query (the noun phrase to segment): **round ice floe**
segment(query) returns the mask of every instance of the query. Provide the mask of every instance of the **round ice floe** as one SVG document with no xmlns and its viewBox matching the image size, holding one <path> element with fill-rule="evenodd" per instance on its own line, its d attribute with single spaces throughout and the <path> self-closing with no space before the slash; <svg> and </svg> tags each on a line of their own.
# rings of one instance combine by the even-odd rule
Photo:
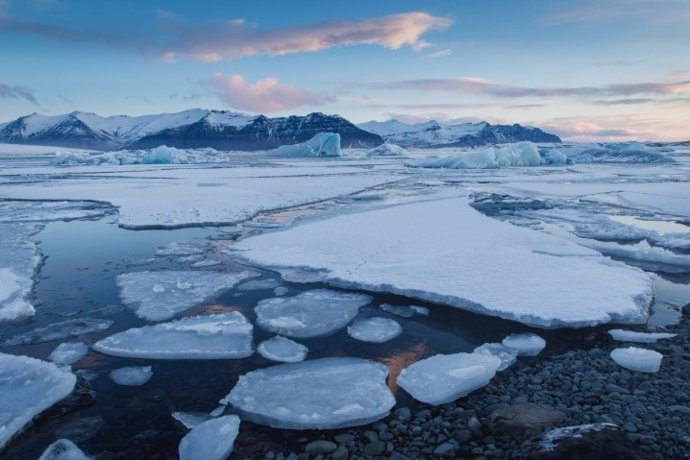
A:
<svg viewBox="0 0 690 460">
<path fill-rule="evenodd" d="M 63 343 L 57 346 L 49 356 L 48 359 L 59 366 L 70 365 L 78 361 L 88 353 L 88 347 L 86 344 L 79 342 L 73 343 Z"/>
<path fill-rule="evenodd" d="M 546 341 L 534 333 L 524 333 L 520 334 L 512 334 L 503 339 L 502 344 L 507 347 L 516 350 L 519 356 L 536 356 L 543 350 L 546 345 Z"/>
<path fill-rule="evenodd" d="M 396 382 L 414 398 L 425 403 L 436 405 L 448 403 L 468 394 L 473 391 L 486 385 L 495 375 L 502 361 L 495 356 L 484 353 L 459 353 L 447 355 L 436 355 L 416 362 L 401 371 Z"/>
<path fill-rule="evenodd" d="M 114 370 L 110 373 L 110 378 L 116 383 L 120 385 L 131 386 L 137 386 L 145 384 L 149 381 L 153 374 L 151 366 L 128 366 L 130 367 L 125 367 Z"/>
<path fill-rule="evenodd" d="M 619 365 L 624 368 L 637 372 L 654 373 L 659 370 L 663 356 L 662 354 L 652 350 L 643 349 L 635 347 L 619 348 L 613 350 L 610 354 L 611 358 Z"/>
<path fill-rule="evenodd" d="M 293 363 L 303 361 L 308 353 L 308 347 L 281 336 L 276 336 L 260 343 L 257 348 L 258 353 L 265 358 L 275 361 Z"/>
<path fill-rule="evenodd" d="M 676 336 L 676 334 L 670 333 L 650 333 L 617 329 L 613 329 L 608 331 L 614 340 L 621 341 L 641 343 L 656 343 L 658 340 L 663 339 L 671 338 Z"/>
<path fill-rule="evenodd" d="M 94 344 L 93 350 L 115 356 L 160 359 L 224 359 L 243 358 L 252 355 L 252 338 L 253 326 L 240 312 L 230 312 L 228 313 L 190 317 L 140 328 L 133 328 L 110 336 Z"/>
<path fill-rule="evenodd" d="M 283 364 L 250 372 L 241 376 L 232 391 L 222 400 L 220 404 L 231 404 L 243 412 L 243 418 L 261 424 L 278 428 L 295 429 L 330 429 L 368 424 L 386 416 L 395 404 L 395 399 L 386 384 L 387 366 L 358 358 L 338 357 L 313 360 L 290 364 Z"/>
<path fill-rule="evenodd" d="M 359 308 L 371 302 L 371 297 L 361 294 L 346 293 L 323 289 L 304 292 L 294 297 L 264 299 L 255 308 L 258 326 L 275 333 L 297 338 L 306 338 L 327 335 L 340 329 L 346 325 L 357 315 Z"/>
<path fill-rule="evenodd" d="M 500 343 L 487 343 L 473 349 L 475 353 L 484 353 L 498 357 L 501 361 L 501 363 L 497 370 L 502 371 L 506 369 L 516 362 L 518 351 L 508 347 Z"/>
<path fill-rule="evenodd" d="M 187 435 L 183 437 L 179 445 L 179 452 L 180 460 L 223 460 L 229 457 L 232 452 L 235 440 L 239 432 L 240 418 L 234 415 L 226 416 L 212 419 L 199 424 L 192 429 Z"/>
<path fill-rule="evenodd" d="M 48 447 L 39 458 L 38 460 L 90 460 L 90 458 L 74 444 L 74 443 L 67 439 L 59 439 Z"/>
<path fill-rule="evenodd" d="M 380 317 L 374 317 L 372 318 L 361 318 L 354 321 L 347 329 L 349 335 L 353 338 L 361 341 L 377 343 L 382 343 L 392 339 L 401 334 L 402 328 L 399 323 L 392 319 Z"/>
</svg>

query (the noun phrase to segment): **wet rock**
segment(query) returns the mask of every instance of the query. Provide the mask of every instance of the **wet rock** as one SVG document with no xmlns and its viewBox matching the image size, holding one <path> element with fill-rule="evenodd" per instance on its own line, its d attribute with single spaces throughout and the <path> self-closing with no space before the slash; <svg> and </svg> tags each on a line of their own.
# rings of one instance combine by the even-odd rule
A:
<svg viewBox="0 0 690 460">
<path fill-rule="evenodd" d="M 328 454 L 336 450 L 338 445 L 330 441 L 324 440 L 316 440 L 318 441 L 313 441 L 306 445 L 305 452 L 310 456 L 314 456 Z"/>
<path fill-rule="evenodd" d="M 514 404 L 499 409 L 493 412 L 488 418 L 488 424 L 492 433 L 496 435 L 504 435 L 518 437 L 541 432 L 546 428 L 563 422 L 566 418 L 565 413 L 550 406 L 540 405 L 529 403 L 524 404 Z"/>
<path fill-rule="evenodd" d="M 333 460 L 347 460 L 349 457 L 349 453 L 348 449 L 344 446 L 340 446 L 333 452 L 332 457 Z"/>
<path fill-rule="evenodd" d="M 375 456 L 379 455 L 384 452 L 386 446 L 385 442 L 381 441 L 373 441 L 366 444 L 362 450 L 362 454 L 366 456 Z"/>
<path fill-rule="evenodd" d="M 51 420 L 57 418 L 66 414 L 71 413 L 90 406 L 95 403 L 96 393 L 89 382 L 85 378 L 78 377 L 73 391 L 70 395 L 44 412 L 40 416 L 40 420 Z"/>
<path fill-rule="evenodd" d="M 472 417 L 468 420 L 467 425 L 472 436 L 472 437 L 477 438 L 481 438 L 483 435 L 483 431 L 482 426 L 478 419 L 476 417 Z"/>
<path fill-rule="evenodd" d="M 448 457 L 452 457 L 457 449 L 457 445 L 453 443 L 449 442 L 445 442 L 440 444 L 434 449 L 433 454 L 437 456 Z"/>
</svg>

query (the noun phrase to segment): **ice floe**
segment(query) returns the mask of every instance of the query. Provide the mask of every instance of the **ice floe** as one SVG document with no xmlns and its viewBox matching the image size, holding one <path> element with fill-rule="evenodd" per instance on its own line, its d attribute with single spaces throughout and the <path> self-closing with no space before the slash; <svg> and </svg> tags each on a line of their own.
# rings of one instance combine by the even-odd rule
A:
<svg viewBox="0 0 690 460">
<path fill-rule="evenodd" d="M 392 319 L 380 317 L 374 317 L 370 318 L 360 318 L 353 321 L 348 327 L 347 331 L 349 336 L 355 339 L 366 342 L 381 343 L 388 341 L 396 337 L 402 333 L 402 328 L 398 322 Z"/>
<path fill-rule="evenodd" d="M 2 345 L 5 346 L 28 345 L 72 338 L 94 333 L 103 332 L 112 326 L 113 321 L 108 319 L 90 318 L 86 317 L 84 318 L 72 319 L 50 324 L 46 326 L 34 329 L 34 330 L 24 334 L 18 335 L 6 340 Z"/>
<path fill-rule="evenodd" d="M 546 341 L 537 335 L 532 333 L 522 333 L 520 334 L 512 334 L 506 337 L 502 340 L 502 344 L 506 347 L 517 351 L 519 356 L 528 356 L 530 357 L 538 355 L 546 346 Z"/>
<path fill-rule="evenodd" d="M 109 375 L 112 380 L 119 385 L 132 386 L 139 386 L 148 382 L 153 375 L 151 366 L 128 366 L 112 370 Z"/>
<path fill-rule="evenodd" d="M 344 215 L 301 224 L 284 231 L 253 236 L 238 242 L 231 248 L 232 252 L 250 263 L 274 269 L 289 279 L 295 274 L 309 273 L 311 281 L 322 281 L 341 286 L 399 294 L 513 320 L 539 327 L 585 327 L 607 322 L 640 323 L 645 321 L 653 295 L 653 275 L 604 257 L 600 253 L 558 237 L 519 227 L 487 217 L 470 207 L 465 196 L 414 203 Z M 270 318 L 277 320 L 282 316 L 275 312 Z"/>
<path fill-rule="evenodd" d="M 37 460 L 92 460 L 88 456 L 71 441 L 67 439 L 59 439 L 50 445 Z"/>
<path fill-rule="evenodd" d="M 663 356 L 660 352 L 634 347 L 616 348 L 610 354 L 611 357 L 617 364 L 626 369 L 638 372 L 651 373 L 655 373 L 659 370 Z"/>
<path fill-rule="evenodd" d="M 282 336 L 276 336 L 262 342 L 257 347 L 257 352 L 265 358 L 275 361 L 291 363 L 303 361 L 305 359 L 309 349 L 305 346 Z"/>
<path fill-rule="evenodd" d="M 285 157 L 338 157 L 342 156 L 342 152 L 340 148 L 340 134 L 323 132 L 317 134 L 308 141 L 292 145 L 284 145 L 270 151 L 269 154 Z"/>
<path fill-rule="evenodd" d="M 676 336 L 678 334 L 658 332 L 643 332 L 618 329 L 613 329 L 608 331 L 611 336 L 614 340 L 639 343 L 656 343 L 658 340 L 671 338 Z"/>
<path fill-rule="evenodd" d="M 407 306 L 403 306 L 387 304 L 381 304 L 380 307 L 383 311 L 402 317 L 409 318 L 417 315 L 424 316 L 428 316 L 430 312 L 428 308 L 420 306 L 413 305 Z"/>
<path fill-rule="evenodd" d="M 54 364 L 23 356 L 18 356 L 0 353 L 0 410 L 0 452 L 11 439 L 27 424 L 31 422 L 34 417 L 72 393 L 77 378 L 70 372 L 59 368 Z"/>
<path fill-rule="evenodd" d="M 506 369 L 516 362 L 518 356 L 518 352 L 516 349 L 507 347 L 501 343 L 486 343 L 475 348 L 474 353 L 484 353 L 498 357 L 501 361 L 497 371 L 502 371 Z"/>
<path fill-rule="evenodd" d="M 0 323 L 20 321 L 32 317 L 36 311 L 29 300 L 29 296 L 33 285 L 33 279 L 34 272 L 38 266 L 40 259 L 36 244 L 28 239 L 42 227 L 29 223 L 0 223 L 0 246 L 1 250 L 0 257 Z"/>
<path fill-rule="evenodd" d="M 435 355 L 416 362 L 401 371 L 396 382 L 415 399 L 428 404 L 437 405 L 448 403 L 468 394 L 473 391 L 486 385 L 495 375 L 501 364 L 501 360 L 492 354 L 480 353 L 458 353 L 446 355 Z"/>
<path fill-rule="evenodd" d="M 52 362 L 59 366 L 70 365 L 80 360 L 87 354 L 89 350 L 87 344 L 80 342 L 74 342 L 72 343 L 63 343 L 57 346 L 51 353 L 48 358 Z"/>
<path fill-rule="evenodd" d="M 232 287 L 247 279 L 258 276 L 254 271 L 244 271 L 236 273 L 220 273 L 204 271 L 145 271 L 118 275 L 117 280 L 123 302 L 133 309 L 140 318 L 152 321 L 160 321 L 170 319 L 176 314 L 195 306 Z"/>
<path fill-rule="evenodd" d="M 327 335 L 344 327 L 358 314 L 359 308 L 371 302 L 371 297 L 361 294 L 346 293 L 323 289 L 304 292 L 294 297 L 281 297 L 261 300 L 255 308 L 257 316 L 257 324 L 263 328 L 272 332 L 294 338 L 306 338 Z"/>
<path fill-rule="evenodd" d="M 228 415 L 203 422 L 192 428 L 190 432 L 183 437 L 179 445 L 179 452 L 180 460 L 224 460 L 228 458 L 232 452 L 235 440 L 239 432 L 240 418 L 234 415 Z"/>
<path fill-rule="evenodd" d="M 190 317 L 140 328 L 133 328 L 110 336 L 94 344 L 93 350 L 114 356 L 159 359 L 235 359 L 249 356 L 253 353 L 252 344 L 252 324 L 238 311 L 227 313 Z"/>
<path fill-rule="evenodd" d="M 542 164 L 542 160 L 537 147 L 534 143 L 527 141 L 512 144 L 484 147 L 470 150 L 453 155 L 427 159 L 414 163 L 410 163 L 411 166 L 416 166 L 426 168 L 472 169 L 485 169 L 507 167 L 538 166 Z"/>
<path fill-rule="evenodd" d="M 232 390 L 220 403 L 231 404 L 242 412 L 242 417 L 253 422 L 278 428 L 297 429 L 332 429 L 367 424 L 385 417 L 395 404 L 395 399 L 386 384 L 387 366 L 358 358 L 337 357 L 305 361 L 299 363 L 283 364 L 250 372 L 241 376 Z"/>
<path fill-rule="evenodd" d="M 174 411 L 171 415 L 172 417 L 186 427 L 186 428 L 191 429 L 213 417 L 207 413 L 201 412 L 190 412 Z"/>
</svg>

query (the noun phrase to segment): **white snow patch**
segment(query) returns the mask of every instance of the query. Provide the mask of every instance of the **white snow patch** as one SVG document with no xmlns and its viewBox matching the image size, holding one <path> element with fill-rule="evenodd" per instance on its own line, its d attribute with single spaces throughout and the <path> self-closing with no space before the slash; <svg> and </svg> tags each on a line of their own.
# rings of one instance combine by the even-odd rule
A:
<svg viewBox="0 0 690 460">
<path fill-rule="evenodd" d="M 626 369 L 638 372 L 651 373 L 655 373 L 659 370 L 663 356 L 662 354 L 652 350 L 643 349 L 635 347 L 630 347 L 626 348 L 618 348 L 613 350 L 610 354 L 611 357 L 617 364 Z"/>
<path fill-rule="evenodd" d="M 380 317 L 374 317 L 370 318 L 361 318 L 357 319 L 350 324 L 347 329 L 348 335 L 354 339 L 366 342 L 381 343 L 388 341 L 396 337 L 402 333 L 402 328 L 398 322 L 392 319 Z"/>
<path fill-rule="evenodd" d="M 203 422 L 196 426 L 186 435 L 182 439 L 179 445 L 179 450 L 180 460 L 224 460 L 228 458 L 232 452 L 235 440 L 239 432 L 240 418 L 234 415 L 228 415 Z"/>
<path fill-rule="evenodd" d="M 116 369 L 110 372 L 110 378 L 119 385 L 132 386 L 139 386 L 148 382 L 153 375 L 152 368 L 151 366 L 129 366 Z"/>
<path fill-rule="evenodd" d="M 257 348 L 258 353 L 265 358 L 275 361 L 291 363 L 303 361 L 305 359 L 309 349 L 305 346 L 282 336 L 276 336 L 260 343 Z"/>
</svg>

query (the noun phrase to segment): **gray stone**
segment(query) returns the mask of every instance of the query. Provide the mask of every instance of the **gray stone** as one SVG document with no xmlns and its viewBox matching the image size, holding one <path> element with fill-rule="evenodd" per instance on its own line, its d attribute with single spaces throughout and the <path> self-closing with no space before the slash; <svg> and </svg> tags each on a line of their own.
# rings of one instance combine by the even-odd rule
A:
<svg viewBox="0 0 690 460">
<path fill-rule="evenodd" d="M 348 433 L 341 433 L 343 434 L 339 434 L 334 437 L 335 441 L 341 444 L 348 444 L 354 441 L 356 437 L 352 434 Z"/>
<path fill-rule="evenodd" d="M 349 453 L 348 449 L 344 446 L 341 446 L 333 452 L 332 457 L 333 460 L 347 460 L 349 457 Z"/>
<path fill-rule="evenodd" d="M 457 445 L 453 443 L 447 442 L 443 442 L 445 443 L 440 444 L 434 449 L 433 454 L 439 456 L 453 456 L 453 455 L 457 449 Z"/>
<path fill-rule="evenodd" d="M 363 455 L 368 456 L 377 456 L 381 454 L 385 450 L 386 446 L 385 442 L 381 441 L 374 441 L 367 443 L 364 447 L 362 451 Z"/>
<path fill-rule="evenodd" d="M 555 425 L 564 421 L 567 417 L 565 413 L 561 411 L 549 406 L 528 403 L 526 404 L 514 404 L 497 410 L 488 417 L 488 424 L 491 432 L 497 435 L 517 436 L 521 436 L 539 433 L 547 427 Z"/>
<path fill-rule="evenodd" d="M 310 456 L 314 456 L 326 454 L 330 453 L 336 450 L 338 446 L 334 443 L 330 441 L 324 440 L 316 440 L 318 441 L 313 441 L 306 445 L 305 452 Z"/>
</svg>

